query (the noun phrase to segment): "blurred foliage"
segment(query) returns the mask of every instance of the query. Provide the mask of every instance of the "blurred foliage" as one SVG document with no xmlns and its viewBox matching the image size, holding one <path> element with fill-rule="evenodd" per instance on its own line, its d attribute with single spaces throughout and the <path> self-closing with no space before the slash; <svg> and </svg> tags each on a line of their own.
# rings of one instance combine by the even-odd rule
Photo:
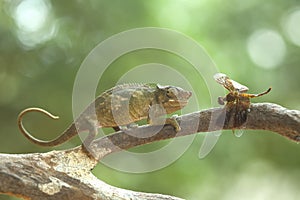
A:
<svg viewBox="0 0 300 200">
<path fill-rule="evenodd" d="M 300 49 L 295 40 L 299 33 L 291 31 L 298 28 L 293 26 L 291 13 L 296 12 L 300 4 L 297 0 L 238 1 L 202 0 L 128 1 L 117 0 L 107 1 L 100 0 L 52 1 L 18 0 L 14 1 L 2 0 L 0 4 L 0 116 L 1 138 L 0 153 L 11 153 L 43 152 L 51 149 L 37 147 L 29 142 L 19 133 L 16 123 L 16 117 L 21 110 L 31 106 L 42 107 L 60 116 L 60 120 L 54 122 L 40 115 L 31 114 L 25 125 L 40 138 L 49 139 L 54 137 L 52 133 L 60 133 L 72 120 L 72 90 L 77 71 L 85 58 L 95 46 L 109 37 L 120 32 L 139 27 L 160 27 L 172 29 L 187 35 L 203 46 L 221 71 L 249 87 L 251 92 L 261 92 L 270 86 L 274 87 L 271 93 L 254 101 L 258 102 L 265 101 L 277 103 L 292 109 L 300 109 L 299 75 Z M 241 138 L 234 137 L 230 131 L 225 131 L 211 153 L 202 160 L 198 159 L 199 148 L 204 138 L 203 134 L 197 136 L 187 151 L 173 164 L 160 170 L 149 173 L 133 174 L 116 171 L 102 164 L 98 165 L 94 172 L 96 176 L 110 184 L 124 188 L 141 191 L 169 194 L 190 199 L 222 200 L 233 199 L 299 199 L 300 169 L 299 146 L 274 133 L 259 131 L 246 131 Z M 164 63 L 186 72 L 188 78 L 196 92 L 203 100 L 201 108 L 209 107 L 209 95 L 203 80 L 194 78 L 187 63 L 175 56 L 153 50 L 144 50 L 130 53 L 115 61 L 105 73 L 99 92 L 114 85 L 122 75 L 135 66 L 151 62 Z M 254 32 L 268 30 L 277 37 L 268 38 L 268 34 L 257 36 Z M 68 148 L 80 143 L 79 139 L 57 148 Z M 267 43 L 250 43 L 258 38 L 266 39 Z M 173 78 L 165 74 L 166 78 L 160 82 L 165 83 Z M 2 195 L 0 199 L 15 199 Z M 275 60 L 279 61 L 272 64 L 264 64 Z"/>
</svg>

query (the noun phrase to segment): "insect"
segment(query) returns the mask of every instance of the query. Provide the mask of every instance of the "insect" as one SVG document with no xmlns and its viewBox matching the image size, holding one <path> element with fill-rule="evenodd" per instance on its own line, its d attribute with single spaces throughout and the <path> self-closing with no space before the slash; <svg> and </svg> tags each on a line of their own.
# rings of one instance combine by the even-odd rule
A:
<svg viewBox="0 0 300 200">
<path fill-rule="evenodd" d="M 250 94 L 246 93 L 249 89 L 245 86 L 231 79 L 226 75 L 222 73 L 218 73 L 214 75 L 214 79 L 220 84 L 228 90 L 230 92 L 224 97 L 218 97 L 218 102 L 220 105 L 224 105 L 226 101 L 225 112 L 226 110 L 225 121 L 223 115 L 223 119 L 224 127 L 226 127 L 230 124 L 234 127 L 239 127 L 245 123 L 247 119 L 247 115 L 250 111 L 250 98 L 253 98 L 265 95 L 271 91 L 271 87 L 267 90 L 264 92 L 256 94 Z"/>
</svg>

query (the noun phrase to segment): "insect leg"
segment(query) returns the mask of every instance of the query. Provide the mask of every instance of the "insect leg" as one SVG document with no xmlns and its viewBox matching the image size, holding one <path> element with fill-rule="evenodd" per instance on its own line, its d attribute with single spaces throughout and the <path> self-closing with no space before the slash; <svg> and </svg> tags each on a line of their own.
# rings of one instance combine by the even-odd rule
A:
<svg viewBox="0 0 300 200">
<path fill-rule="evenodd" d="M 271 86 L 269 89 L 264 92 L 257 94 L 250 94 L 244 93 L 240 94 L 242 95 L 249 98 L 253 98 L 257 97 L 262 96 L 270 92 L 271 90 Z"/>
<path fill-rule="evenodd" d="M 223 97 L 219 96 L 218 98 L 218 102 L 220 105 L 224 105 L 226 100 L 226 97 Z"/>
</svg>

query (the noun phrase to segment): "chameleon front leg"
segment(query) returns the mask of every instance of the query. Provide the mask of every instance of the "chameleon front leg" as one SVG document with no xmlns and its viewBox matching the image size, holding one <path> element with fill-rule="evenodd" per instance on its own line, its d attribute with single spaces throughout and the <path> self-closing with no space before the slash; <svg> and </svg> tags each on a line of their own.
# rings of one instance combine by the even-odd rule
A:
<svg viewBox="0 0 300 200">
<path fill-rule="evenodd" d="M 155 105 L 150 107 L 149 108 L 148 116 L 147 120 L 148 124 L 153 125 L 162 125 L 167 124 L 171 125 L 175 128 L 176 132 L 179 132 L 181 129 L 176 119 L 178 115 L 173 115 L 172 117 L 168 118 L 162 118 L 160 117 L 166 114 L 166 113 L 162 105 L 158 104 Z"/>
<path fill-rule="evenodd" d="M 176 132 L 182 131 L 181 130 L 181 128 L 176 119 L 178 116 L 179 115 L 173 115 L 169 118 L 166 118 L 165 124 L 170 124 L 171 125 L 175 128 Z"/>
<path fill-rule="evenodd" d="M 148 117 L 147 122 L 149 123 L 147 124 L 154 125 L 162 125 L 167 124 L 172 125 L 175 129 L 176 132 L 178 132 L 182 129 L 181 128 L 176 119 L 179 116 L 177 115 L 173 115 L 173 116 L 169 118 L 165 118 L 165 122 L 163 123 L 159 123 L 163 120 L 159 119 L 160 120 L 154 120 Z"/>
</svg>

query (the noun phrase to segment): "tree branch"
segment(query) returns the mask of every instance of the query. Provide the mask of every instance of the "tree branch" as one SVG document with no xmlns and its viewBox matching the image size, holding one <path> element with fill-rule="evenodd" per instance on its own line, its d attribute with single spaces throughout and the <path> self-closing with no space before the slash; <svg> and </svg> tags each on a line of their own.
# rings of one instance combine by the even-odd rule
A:
<svg viewBox="0 0 300 200">
<path fill-rule="evenodd" d="M 96 163 L 95 160 L 91 159 L 82 151 L 75 151 L 66 153 L 65 151 L 54 151 L 46 153 L 42 153 L 18 155 L 0 154 L 0 193 L 3 193 L 27 199 L 40 200 L 66 200 L 71 199 L 90 200 L 94 199 L 101 200 L 118 200 L 145 199 L 180 200 L 180 198 L 168 196 L 168 195 L 144 193 L 127 190 L 111 186 L 96 178 L 90 171 Z"/>
<path fill-rule="evenodd" d="M 92 153 L 98 161 L 107 155 L 118 151 L 161 140 L 203 132 L 209 132 L 223 130 L 237 129 L 240 127 L 235 127 L 231 124 L 224 125 L 218 120 L 220 116 L 224 116 L 224 108 L 213 108 L 192 113 L 187 114 L 177 117 L 177 119 L 180 123 L 181 131 L 176 133 L 172 126 L 166 125 L 158 131 L 159 127 L 157 126 L 143 126 L 136 129 L 132 129 L 128 131 L 131 134 L 127 134 L 121 131 L 111 135 L 95 140 L 91 146 L 90 151 L 99 153 Z M 296 142 L 300 142 L 300 111 L 296 110 L 289 110 L 276 104 L 266 103 L 257 103 L 251 105 L 250 111 L 248 115 L 246 123 L 242 127 L 243 129 L 262 130 L 267 130 L 275 132 Z M 150 135 L 150 138 L 145 136 Z"/>
<path fill-rule="evenodd" d="M 99 199 L 103 200 L 110 199 L 162 199 L 177 200 L 181 198 L 164 195 L 136 192 L 111 186 L 97 179 L 91 172 L 98 160 L 112 153 L 137 146 L 161 140 L 203 132 L 208 132 L 225 129 L 235 129 L 241 127 L 235 127 L 230 123 L 223 125 L 220 121 L 220 116 L 224 115 L 224 110 L 221 108 L 214 108 L 183 115 L 177 118 L 180 124 L 182 130 L 176 133 L 173 127 L 169 125 L 161 126 L 144 126 L 129 130 L 125 132 L 121 131 L 96 140 L 92 144 L 89 149 L 93 156 L 86 154 L 85 149 L 80 146 L 75 148 L 62 151 L 55 151 L 44 153 L 12 155 L 6 154 L 0 154 L 0 193 L 8 194 L 25 198 L 36 199 Z M 265 103 L 252 104 L 250 113 L 248 115 L 247 122 L 243 125 L 242 129 L 269 130 L 278 133 L 296 142 L 300 142 L 300 111 L 287 109 L 275 104 Z"/>
</svg>

